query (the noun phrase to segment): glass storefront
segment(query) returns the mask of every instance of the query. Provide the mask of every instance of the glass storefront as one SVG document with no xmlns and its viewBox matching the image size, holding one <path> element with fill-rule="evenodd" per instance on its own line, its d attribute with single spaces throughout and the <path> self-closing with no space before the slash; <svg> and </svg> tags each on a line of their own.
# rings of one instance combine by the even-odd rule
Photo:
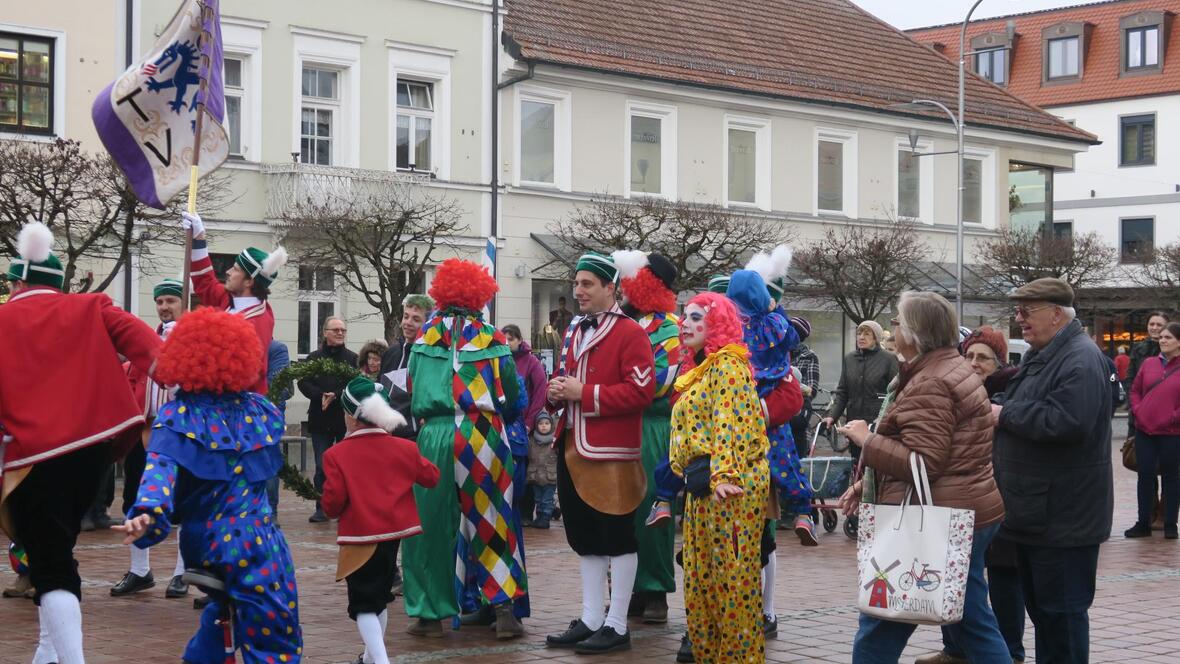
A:
<svg viewBox="0 0 1180 664">
<path fill-rule="evenodd" d="M 1017 231 L 1038 231 L 1050 227 L 1053 220 L 1053 168 L 1016 162 L 1010 162 L 1009 171 L 1009 203 L 1010 227 Z"/>
</svg>

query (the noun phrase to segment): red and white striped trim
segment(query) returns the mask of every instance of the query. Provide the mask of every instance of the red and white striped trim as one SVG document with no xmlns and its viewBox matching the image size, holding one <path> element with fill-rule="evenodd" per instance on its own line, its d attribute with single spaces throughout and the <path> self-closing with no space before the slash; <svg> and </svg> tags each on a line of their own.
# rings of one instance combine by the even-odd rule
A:
<svg viewBox="0 0 1180 664">
<path fill-rule="evenodd" d="M 137 415 L 124 422 L 103 431 L 73 442 L 61 445 L 52 450 L 43 453 L 6 462 L 3 467 L 4 470 L 12 470 L 44 461 L 76 450 L 107 439 L 111 438 L 134 425 L 144 423 L 145 419 L 142 415 Z"/>
</svg>

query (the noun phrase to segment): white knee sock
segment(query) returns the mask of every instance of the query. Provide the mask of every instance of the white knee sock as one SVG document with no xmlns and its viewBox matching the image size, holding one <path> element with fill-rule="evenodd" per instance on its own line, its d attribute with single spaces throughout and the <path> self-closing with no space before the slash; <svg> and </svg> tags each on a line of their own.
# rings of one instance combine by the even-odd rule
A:
<svg viewBox="0 0 1180 664">
<path fill-rule="evenodd" d="M 762 576 L 763 614 L 767 616 L 775 616 L 774 593 L 777 562 L 776 552 L 771 552 L 766 566 L 762 568 Z"/>
<path fill-rule="evenodd" d="M 178 532 L 176 537 L 177 543 L 177 551 L 176 560 L 174 568 L 173 576 L 179 576 L 183 574 L 186 568 L 180 548 L 179 538 L 179 534 Z"/>
<path fill-rule="evenodd" d="M 383 634 L 387 631 L 388 617 L 388 610 L 384 610 L 378 614 L 378 618 L 380 622 L 382 633 Z"/>
<path fill-rule="evenodd" d="M 147 549 L 141 549 L 134 545 L 130 545 L 130 564 L 129 571 L 134 574 L 142 577 L 147 575 L 151 571 L 150 560 L 150 551 Z"/>
<path fill-rule="evenodd" d="M 366 648 L 362 660 L 366 664 L 390 664 L 384 642 L 384 632 L 382 628 L 381 621 L 377 614 L 371 613 L 359 613 L 356 618 L 356 624 Z"/>
<path fill-rule="evenodd" d="M 596 631 L 603 625 L 605 617 L 604 603 L 605 599 L 605 590 L 607 582 L 608 558 L 604 556 L 579 556 L 581 570 L 583 607 L 581 620 L 589 628 Z"/>
<path fill-rule="evenodd" d="M 41 596 L 40 617 L 47 626 L 50 638 L 59 657 L 58 664 L 84 664 L 82 629 L 82 618 L 78 598 L 67 590 L 53 590 Z"/>
<path fill-rule="evenodd" d="M 39 639 L 38 646 L 33 659 L 33 664 L 49 664 L 58 662 L 58 658 L 49 634 L 47 621 L 42 615 L 39 608 Z"/>
<path fill-rule="evenodd" d="M 627 633 L 627 613 L 630 597 L 632 593 L 638 566 L 638 557 L 636 553 L 610 557 L 610 574 L 611 578 L 610 607 L 605 624 L 611 627 L 620 635 Z"/>
</svg>

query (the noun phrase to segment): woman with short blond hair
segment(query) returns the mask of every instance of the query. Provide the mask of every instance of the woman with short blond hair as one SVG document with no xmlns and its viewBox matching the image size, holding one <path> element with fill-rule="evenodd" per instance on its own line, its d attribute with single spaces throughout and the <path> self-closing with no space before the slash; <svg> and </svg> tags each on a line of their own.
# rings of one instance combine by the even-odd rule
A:
<svg viewBox="0 0 1180 664">
<path fill-rule="evenodd" d="M 892 320 L 899 355 L 903 358 L 893 403 L 887 408 L 873 433 L 863 419 L 850 422 L 840 430 L 853 442 L 862 446 L 862 462 L 875 471 L 878 503 L 899 505 L 912 485 L 909 458 L 912 452 L 920 455 L 929 474 L 933 505 L 974 510 L 976 527 L 967 583 L 962 622 L 945 627 L 947 633 L 973 663 L 1010 663 L 1011 658 L 988 602 L 988 587 L 984 575 L 984 555 L 1004 516 L 1004 507 L 992 471 L 993 416 L 983 382 L 957 350 L 958 328 L 954 307 L 944 298 L 934 293 L 906 292 L 899 298 L 897 318 Z M 856 664 L 896 663 L 916 625 L 862 616 L 854 643 L 853 660 Z M 857 481 L 840 500 L 846 514 L 856 513 L 864 485 Z"/>
</svg>

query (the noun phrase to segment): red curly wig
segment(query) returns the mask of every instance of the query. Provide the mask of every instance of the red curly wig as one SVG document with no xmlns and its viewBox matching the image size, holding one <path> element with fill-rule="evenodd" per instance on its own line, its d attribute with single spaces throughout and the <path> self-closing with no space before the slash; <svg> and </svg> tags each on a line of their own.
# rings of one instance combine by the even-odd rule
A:
<svg viewBox="0 0 1180 664">
<path fill-rule="evenodd" d="M 261 343 L 253 326 L 242 317 L 211 308 L 202 308 L 184 315 L 165 341 L 157 361 L 155 379 L 162 384 L 177 385 L 186 392 L 202 392 L 221 393 L 245 391 L 259 380 L 262 368 L 262 352 Z"/>
<path fill-rule="evenodd" d="M 643 313 L 667 313 L 675 310 L 676 304 L 676 296 L 650 269 L 645 267 L 634 277 L 622 279 L 620 284 L 623 292 L 630 304 Z"/>
<path fill-rule="evenodd" d="M 440 310 L 450 307 L 457 307 L 474 311 L 479 311 L 492 299 L 499 289 L 498 285 L 486 268 L 469 261 L 451 258 L 446 260 L 437 268 L 429 293 Z"/>
<path fill-rule="evenodd" d="M 697 295 L 688 301 L 686 306 L 694 304 L 705 309 L 706 340 L 704 350 L 706 355 L 711 355 L 724 346 L 731 344 L 743 344 L 742 322 L 734 303 L 722 294 L 706 292 Z M 687 371 L 696 365 L 693 350 L 684 344 L 683 332 L 681 332 L 681 363 L 682 371 Z"/>
</svg>

